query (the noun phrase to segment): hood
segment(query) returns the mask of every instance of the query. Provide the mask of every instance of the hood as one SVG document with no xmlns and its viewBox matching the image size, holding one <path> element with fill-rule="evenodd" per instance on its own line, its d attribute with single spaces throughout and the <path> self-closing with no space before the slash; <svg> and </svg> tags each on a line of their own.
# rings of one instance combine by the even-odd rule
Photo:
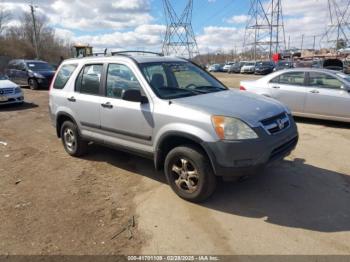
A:
<svg viewBox="0 0 350 262">
<path fill-rule="evenodd" d="M 32 71 L 41 75 L 46 78 L 50 78 L 54 76 L 55 72 L 56 71 L 48 70 L 49 71 L 43 70 L 44 71 L 38 70 L 36 71 L 32 70 Z"/>
<path fill-rule="evenodd" d="M 0 88 L 13 88 L 17 87 L 17 85 L 11 81 L 9 80 L 0 80 Z"/>
<path fill-rule="evenodd" d="M 275 116 L 287 110 L 282 104 L 275 100 L 263 96 L 241 91 L 233 90 L 225 91 L 183 98 L 173 100 L 173 103 L 179 105 L 187 107 L 204 112 L 211 115 L 219 115 L 237 118 L 243 120 L 251 126 L 256 127 L 260 125 L 259 121 Z"/>
</svg>

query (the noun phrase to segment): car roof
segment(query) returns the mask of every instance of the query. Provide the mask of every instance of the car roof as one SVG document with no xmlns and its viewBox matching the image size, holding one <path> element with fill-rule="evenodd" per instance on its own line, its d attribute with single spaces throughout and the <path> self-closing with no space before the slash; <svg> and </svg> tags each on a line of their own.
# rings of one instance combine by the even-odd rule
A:
<svg viewBox="0 0 350 262">
<path fill-rule="evenodd" d="M 301 68 L 295 68 L 287 69 L 279 71 L 280 72 L 291 72 L 296 71 L 301 72 L 299 71 L 316 72 L 320 72 L 320 73 L 324 72 L 334 74 L 338 73 L 341 71 L 336 71 L 327 69 L 313 68 L 303 67 L 299 67 Z"/>
<path fill-rule="evenodd" d="M 188 61 L 184 58 L 169 56 L 164 56 L 144 55 L 137 55 L 133 56 L 125 55 L 115 55 L 113 56 L 94 56 L 79 58 L 74 58 L 66 60 L 67 61 L 106 61 L 106 62 L 115 60 L 116 58 L 120 58 L 129 59 L 134 61 L 138 63 L 143 63 L 164 62 L 184 62 Z"/>
</svg>

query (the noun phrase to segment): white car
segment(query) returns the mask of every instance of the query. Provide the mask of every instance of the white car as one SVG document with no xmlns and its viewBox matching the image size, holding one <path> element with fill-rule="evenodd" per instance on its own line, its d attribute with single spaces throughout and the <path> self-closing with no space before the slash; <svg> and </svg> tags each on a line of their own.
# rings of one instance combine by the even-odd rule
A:
<svg viewBox="0 0 350 262">
<path fill-rule="evenodd" d="M 255 72 L 256 62 L 248 62 L 243 65 L 245 66 L 242 66 L 241 71 L 241 73 L 253 73 Z"/>
<path fill-rule="evenodd" d="M 228 72 L 233 64 L 235 63 L 233 62 L 229 62 L 224 65 L 223 70 L 224 72 Z"/>
<path fill-rule="evenodd" d="M 350 76 L 341 72 L 323 69 L 301 68 L 297 68 L 278 71 L 254 81 L 240 81 L 240 90 L 251 92 L 273 98 L 283 103 L 288 106 L 294 115 L 298 116 L 339 121 L 350 122 Z"/>
<path fill-rule="evenodd" d="M 3 75 L 0 75 L 0 105 L 9 104 L 22 104 L 24 101 L 24 96 L 22 91 L 20 87 L 16 84 L 9 80 L 7 76 Z"/>
</svg>

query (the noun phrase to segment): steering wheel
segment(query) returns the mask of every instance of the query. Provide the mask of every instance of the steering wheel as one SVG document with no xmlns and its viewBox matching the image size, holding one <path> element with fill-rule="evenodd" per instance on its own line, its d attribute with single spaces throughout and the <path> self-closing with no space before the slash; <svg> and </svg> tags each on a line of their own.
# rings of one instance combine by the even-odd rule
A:
<svg viewBox="0 0 350 262">
<path fill-rule="evenodd" d="M 187 89 L 196 89 L 197 87 L 197 86 L 191 83 L 191 84 L 188 85 L 184 88 Z M 195 88 L 190 88 L 192 86 Z"/>
</svg>

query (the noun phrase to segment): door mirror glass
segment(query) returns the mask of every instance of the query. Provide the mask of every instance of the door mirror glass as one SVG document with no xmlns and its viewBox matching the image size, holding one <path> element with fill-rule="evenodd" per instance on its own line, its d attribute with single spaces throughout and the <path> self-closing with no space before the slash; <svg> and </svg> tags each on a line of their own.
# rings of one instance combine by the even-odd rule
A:
<svg viewBox="0 0 350 262">
<path fill-rule="evenodd" d="M 128 101 L 133 102 L 147 103 L 147 101 L 148 101 L 146 97 L 142 95 L 139 89 L 124 89 L 122 92 L 121 98 L 124 100 Z"/>
</svg>

